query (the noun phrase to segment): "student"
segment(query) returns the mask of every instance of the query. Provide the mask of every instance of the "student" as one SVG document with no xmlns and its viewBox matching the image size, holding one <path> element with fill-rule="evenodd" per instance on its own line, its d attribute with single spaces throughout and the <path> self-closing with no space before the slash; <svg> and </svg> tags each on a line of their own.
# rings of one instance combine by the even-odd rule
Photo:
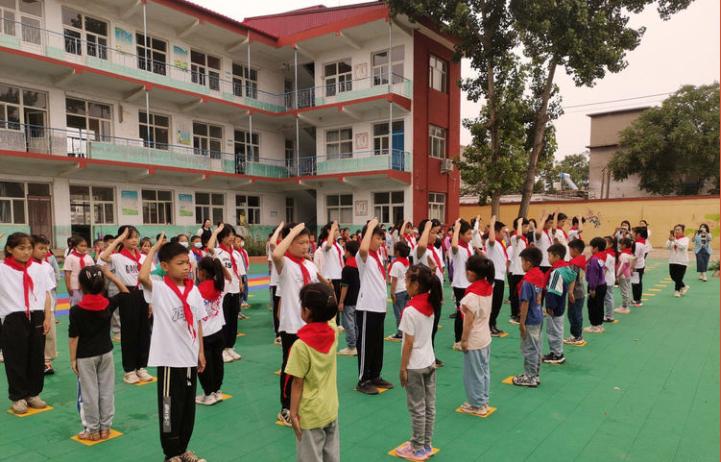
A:
<svg viewBox="0 0 721 462">
<path fill-rule="evenodd" d="M 708 281 L 707 274 L 708 264 L 712 251 L 711 243 L 712 241 L 712 234 L 710 233 L 708 225 L 704 223 L 700 225 L 694 236 L 694 250 L 696 261 L 697 272 L 699 275 L 699 280 L 706 282 Z"/>
<path fill-rule="evenodd" d="M 397 449 L 397 456 L 412 460 L 425 460 L 432 454 L 432 439 L 435 416 L 436 386 L 435 359 L 432 341 L 432 334 L 434 313 L 439 311 L 438 305 L 442 304 L 442 284 L 427 266 L 413 265 L 406 273 L 406 285 L 410 300 L 402 315 L 400 328 L 403 333 L 403 339 L 400 370 L 400 383 L 406 389 L 408 410 L 411 418 L 412 436 L 408 443 Z"/>
<path fill-rule="evenodd" d="M 146 255 L 150 252 L 149 251 L 152 246 L 152 242 L 150 238 L 148 237 L 143 237 L 140 241 L 139 246 L 141 255 Z"/>
<path fill-rule="evenodd" d="M 605 257 L 605 240 L 600 237 L 594 237 L 590 243 L 592 254 L 586 265 L 586 279 L 588 287 L 588 299 L 587 303 L 590 326 L 584 328 L 584 332 L 595 333 L 601 333 L 604 331 L 603 322 L 603 311 L 605 295 L 607 288 L 605 277 L 605 269 L 604 265 Z"/>
<path fill-rule="evenodd" d="M 565 231 L 564 227 L 568 218 L 567 215 L 561 212 L 555 212 L 554 217 L 551 235 L 555 244 L 556 243 L 563 245 L 566 250 L 565 255 L 566 261 L 570 260 L 570 254 L 568 251 L 569 234 Z"/>
<path fill-rule="evenodd" d="M 356 257 L 360 244 L 355 241 L 348 241 L 345 246 L 345 263 L 342 271 L 341 280 L 341 292 L 338 307 L 339 312 L 342 312 L 342 322 L 345 329 L 345 336 L 347 347 L 338 352 L 339 355 L 350 356 L 357 356 L 356 341 L 357 343 L 356 307 L 360 286 L 360 277 L 356 261 Z"/>
<path fill-rule="evenodd" d="M 200 319 L 203 333 L 202 341 L 206 365 L 204 370 L 197 375 L 203 389 L 204 393 L 195 398 L 197 404 L 212 405 L 223 400 L 221 389 L 224 377 L 224 368 L 223 353 L 225 345 L 222 329 L 225 322 L 222 309 L 223 294 L 225 287 L 225 273 L 223 265 L 220 260 L 205 256 L 198 264 L 198 289 L 203 301 L 203 311 Z"/>
<path fill-rule="evenodd" d="M 616 284 L 616 252 L 617 244 L 615 240 L 612 236 L 605 236 L 604 239 L 606 244 L 604 266 L 604 274 L 607 287 L 606 293 L 604 299 L 604 314 L 603 323 L 610 323 L 614 322 L 614 288 Z"/>
<path fill-rule="evenodd" d="M 583 217 L 574 216 L 572 219 L 572 225 L 568 233 L 568 242 L 577 239 L 582 239 L 583 225 L 585 222 L 585 218 Z M 568 254 L 570 257 L 570 252 Z"/>
<path fill-rule="evenodd" d="M 554 243 L 552 233 L 551 235 L 554 219 L 554 214 L 544 214 L 540 222 L 543 224 L 543 229 L 535 229 L 534 240 L 534 246 L 542 251 L 542 259 L 540 267 L 541 271 L 545 273 L 550 269 L 550 264 L 548 261 L 547 249 Z"/>
<path fill-rule="evenodd" d="M 524 373 L 513 377 L 512 382 L 515 386 L 536 387 L 540 385 L 541 341 L 541 331 L 543 320 L 543 315 L 541 309 L 542 294 L 546 275 L 538 268 L 543 256 L 539 248 L 527 248 L 520 255 L 525 273 L 524 277 L 519 286 L 520 312 L 519 328 L 521 336 L 521 351 L 524 358 Z"/>
<path fill-rule="evenodd" d="M 285 372 L 289 377 L 293 377 L 290 412 L 292 424 L 296 437 L 296 461 L 301 462 L 340 462 L 340 443 L 338 422 L 337 362 L 336 364 L 337 329 L 333 321 L 338 312 L 335 294 L 325 283 L 313 283 L 303 287 L 300 291 L 299 297 L 301 309 L 301 317 L 305 325 L 298 330 L 298 338 L 291 348 Z"/>
<path fill-rule="evenodd" d="M 463 329 L 461 339 L 461 348 L 464 353 L 464 385 L 468 401 L 461 406 L 465 412 L 481 416 L 486 416 L 489 410 L 488 405 L 490 381 L 490 363 L 491 343 L 492 339 L 488 321 L 492 308 L 492 297 L 495 274 L 494 264 L 491 260 L 479 255 L 473 255 L 466 263 L 465 270 L 470 283 L 460 303 L 463 322 Z"/>
<path fill-rule="evenodd" d="M 239 319 L 243 320 L 248 318 L 242 311 L 243 308 L 249 308 L 250 306 L 248 302 L 249 289 L 248 282 L 248 274 L 250 271 L 250 261 L 248 252 L 245 248 L 245 241 L 244 237 L 238 235 L 235 240 L 236 242 L 236 251 L 240 254 L 243 265 L 243 271 L 241 275 L 241 282 L 244 289 L 241 293 L 241 311 L 239 315 Z"/>
<path fill-rule="evenodd" d="M 546 312 L 548 319 L 546 326 L 546 331 L 550 352 L 542 357 L 543 363 L 558 364 L 563 364 L 566 359 L 563 352 L 564 314 L 568 289 L 571 282 L 575 281 L 576 275 L 565 260 L 566 248 L 560 242 L 548 247 L 548 257 L 552 267 L 547 274 L 545 288 L 546 292 L 545 299 Z"/>
<path fill-rule="evenodd" d="M 209 254 L 220 260 L 225 269 L 226 284 L 223 299 L 223 313 L 225 321 L 223 328 L 224 345 L 223 358 L 224 362 L 230 362 L 242 359 L 241 355 L 234 349 L 238 331 L 238 315 L 240 311 L 240 294 L 244 289 L 241 278 L 244 272 L 243 263 L 240 255 L 233 247 L 235 231 L 231 225 L 221 223 L 212 233 L 207 245 Z"/>
<path fill-rule="evenodd" d="M 196 265 L 208 254 L 204 251 L 204 247 L 202 242 L 200 236 L 195 235 L 190 238 L 190 245 L 191 255 L 195 261 Z"/>
<path fill-rule="evenodd" d="M 633 306 L 638 307 L 644 306 L 641 299 L 643 291 L 643 277 L 645 269 L 645 262 L 648 252 L 647 237 L 648 237 L 646 228 L 637 227 L 632 230 L 632 236 L 635 242 L 634 253 L 635 251 L 635 265 L 634 272 L 632 279 Z"/>
<path fill-rule="evenodd" d="M 432 269 L 442 285 L 444 281 L 444 267 L 443 258 L 440 250 L 436 248 L 434 244 L 441 229 L 441 224 L 439 220 L 435 219 L 425 219 L 420 222 L 419 227 L 422 231 L 417 243 L 413 260 L 414 264 L 422 264 Z M 434 314 L 434 327 L 432 337 L 434 346 L 435 339 L 441 315 L 441 305 L 438 306 L 439 311 Z M 436 367 L 443 367 L 444 363 L 436 357 Z"/>
<path fill-rule="evenodd" d="M 303 223 L 285 225 L 281 231 L 276 230 L 283 238 L 272 252 L 273 262 L 279 275 L 278 288 L 282 303 L 279 315 L 279 334 L 281 339 L 282 357 L 280 381 L 280 392 L 281 410 L 277 416 L 278 421 L 287 426 L 292 426 L 290 411 L 292 376 L 286 375 L 285 371 L 290 350 L 297 338 L 298 330 L 303 327 L 305 323 L 302 318 L 299 294 L 302 287 L 319 281 L 319 274 L 316 266 L 306 258 L 310 242 L 310 232 Z"/>
<path fill-rule="evenodd" d="M 116 302 L 104 298 L 105 280 L 101 268 L 90 264 L 80 271 L 78 278 L 82 293 L 81 300 L 70 308 L 68 329 L 69 341 L 69 352 L 71 368 L 78 378 L 78 402 L 83 430 L 77 435 L 80 440 L 96 441 L 109 438 L 115 410 L 114 406 L 115 370 L 112 351 L 113 345 L 110 336 L 110 326 L 113 313 L 118 306 Z"/>
<path fill-rule="evenodd" d="M 460 303 L 471 283 L 468 279 L 465 269 L 467 263 L 474 253 L 471 247 L 470 243 L 473 233 L 471 226 L 468 222 L 458 217 L 453 227 L 453 231 L 450 248 L 452 257 L 451 260 L 456 270 L 452 278 L 452 288 L 455 300 L 456 308 L 456 316 L 454 320 L 454 343 L 452 348 L 457 351 L 461 351 L 461 339 L 463 331 L 463 317 L 458 314 L 461 310 Z"/>
<path fill-rule="evenodd" d="M 80 270 L 95 263 L 92 258 L 88 253 L 88 244 L 85 238 L 78 236 L 73 241 L 73 245 L 65 259 L 64 264 L 64 271 L 66 287 L 70 296 L 70 306 L 76 305 L 82 297 L 82 293 L 79 286 L 78 277 Z"/>
<path fill-rule="evenodd" d="M 492 311 L 489 319 L 491 336 L 501 336 L 506 333 L 497 327 L 497 319 L 502 307 L 504 297 L 505 281 L 509 260 L 505 242 L 506 233 L 504 229 L 505 225 L 501 222 L 497 222 L 495 216 L 491 216 L 488 233 L 488 238 L 486 242 L 486 256 L 494 262 L 495 274 Z"/>
<path fill-rule="evenodd" d="M 281 341 L 278 329 L 279 325 L 280 293 L 278 290 L 278 273 L 272 259 L 272 254 L 276 247 L 281 242 L 280 234 L 285 226 L 284 222 L 281 222 L 274 232 L 270 234 L 267 246 L 270 279 L 269 283 L 270 293 L 272 304 L 272 313 L 274 333 L 274 344 L 280 345 Z"/>
<path fill-rule="evenodd" d="M 677 224 L 669 235 L 669 237 L 666 243 L 666 247 L 669 251 L 669 273 L 671 278 L 674 282 L 674 297 L 680 297 L 688 292 L 689 287 L 683 281 L 689 261 L 688 251 L 689 245 L 689 238 L 685 236 L 685 225 L 681 224 Z"/>
<path fill-rule="evenodd" d="M 519 322 L 519 308 L 518 285 L 522 279 L 524 274 L 520 253 L 528 247 L 529 243 L 526 235 L 529 227 L 529 222 L 526 218 L 518 217 L 514 223 L 514 234 L 510 237 L 511 246 L 508 282 L 509 280 L 509 296 L 511 308 L 511 315 L 509 322 L 517 325 Z"/>
<path fill-rule="evenodd" d="M 4 249 L 5 258 L 0 265 L 0 318 L 2 322 L 1 348 L 4 354 L 4 364 L 7 377 L 9 398 L 12 403 L 12 411 L 17 414 L 26 414 L 29 407 L 35 409 L 45 408 L 47 404 L 40 398 L 44 383 L 44 354 L 45 336 L 49 331 L 52 318 L 50 310 L 51 305 L 50 282 L 48 272 L 32 262 L 33 244 L 30 236 L 24 233 L 17 232 L 8 236 Z"/>
<path fill-rule="evenodd" d="M 394 259 L 390 267 L 391 286 L 390 289 L 396 323 L 396 330 L 395 334 L 386 338 L 387 340 L 398 341 L 402 341 L 402 334 L 399 328 L 401 318 L 401 314 L 407 303 L 408 299 L 408 295 L 405 284 L 405 274 L 410 265 L 408 258 L 410 251 L 410 247 L 404 242 L 397 242 L 394 247 Z"/>
<path fill-rule="evenodd" d="M 399 239 L 405 242 L 409 246 L 410 250 L 410 254 L 411 258 L 415 253 L 415 249 L 417 246 L 417 240 L 413 228 L 413 223 L 405 220 L 399 228 Z"/>
<path fill-rule="evenodd" d="M 56 299 L 57 276 L 54 268 L 47 260 L 50 242 L 44 235 L 32 235 L 31 238 L 33 242 L 33 252 L 32 256 L 33 264 L 38 265 L 47 273 L 51 307 L 50 312 L 50 328 L 45 337 L 44 356 L 44 375 L 51 375 L 55 373 L 52 362 L 57 356 L 56 329 L 55 313 Z"/>
<path fill-rule="evenodd" d="M 583 307 L 585 303 L 585 275 L 583 274 L 587 263 L 583 253 L 585 246 L 584 240 L 576 239 L 569 243 L 569 250 L 571 258 L 569 265 L 575 273 L 575 280 L 569 284 L 568 293 L 568 316 L 571 336 L 563 341 L 564 344 L 575 345 L 584 345 L 583 332 Z"/>
<path fill-rule="evenodd" d="M 121 330 L 121 341 L 122 363 L 124 373 L 123 382 L 130 384 L 136 384 L 141 381 L 145 383 L 154 379 L 146 370 L 150 345 L 151 328 L 150 319 L 152 312 L 139 287 L 138 275 L 141 267 L 147 257 L 138 250 L 139 233 L 137 229 L 130 225 L 121 225 L 118 230 L 118 235 L 101 254 L 101 260 L 113 266 L 117 280 L 122 284 L 118 286 L 120 293 L 116 296 L 119 307 Z M 118 252 L 114 251 L 118 247 L 122 249 Z"/>
<path fill-rule="evenodd" d="M 622 302 L 622 306 L 614 310 L 616 313 L 627 314 L 631 313 L 629 307 L 632 301 L 631 284 L 631 278 L 634 266 L 634 259 L 633 250 L 634 242 L 629 238 L 623 238 L 620 243 L 620 252 L 618 258 L 618 263 L 616 271 L 616 278 L 621 294 Z"/>
<path fill-rule="evenodd" d="M 320 247 L 323 253 L 323 267 L 320 273 L 325 279 L 331 281 L 337 301 L 340 300 L 341 284 L 344 254 L 343 250 L 337 242 L 338 234 L 338 223 L 335 221 L 324 227 L 327 234 L 322 242 Z"/>
</svg>

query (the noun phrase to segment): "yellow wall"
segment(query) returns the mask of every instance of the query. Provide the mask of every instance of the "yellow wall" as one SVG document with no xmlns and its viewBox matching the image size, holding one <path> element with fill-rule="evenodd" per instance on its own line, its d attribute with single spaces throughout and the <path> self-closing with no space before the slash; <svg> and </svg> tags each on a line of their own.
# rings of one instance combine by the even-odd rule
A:
<svg viewBox="0 0 721 462">
<path fill-rule="evenodd" d="M 598 217 L 599 224 L 598 228 L 587 222 L 584 227 L 584 238 L 589 239 L 596 236 L 603 236 L 611 234 L 624 218 L 632 223 L 635 227 L 641 219 L 647 220 L 652 231 L 651 240 L 655 247 L 662 245 L 669 232 L 675 224 L 682 223 L 687 226 L 687 233 L 691 233 L 702 223 L 707 223 L 715 237 L 720 236 L 719 221 L 719 198 L 704 196 L 682 196 L 674 198 L 649 198 L 609 200 L 564 201 L 532 203 L 528 215 L 538 221 L 545 210 L 549 213 L 557 209 L 570 217 L 578 215 Z M 461 217 L 469 219 L 479 214 L 486 223 L 490 215 L 490 205 L 479 206 L 461 205 L 460 210 Z M 500 215 L 498 219 L 510 227 L 518 212 L 519 203 L 501 204 Z M 718 245 L 713 246 L 718 249 Z"/>
</svg>

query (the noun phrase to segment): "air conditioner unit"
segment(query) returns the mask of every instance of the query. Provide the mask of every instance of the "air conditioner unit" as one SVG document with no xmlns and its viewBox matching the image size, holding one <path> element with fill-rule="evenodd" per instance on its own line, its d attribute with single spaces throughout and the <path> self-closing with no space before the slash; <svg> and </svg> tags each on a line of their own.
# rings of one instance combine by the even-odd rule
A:
<svg viewBox="0 0 721 462">
<path fill-rule="evenodd" d="M 441 161 L 441 165 L 440 169 L 442 174 L 452 172 L 453 168 L 453 160 L 451 159 L 442 159 Z"/>
</svg>

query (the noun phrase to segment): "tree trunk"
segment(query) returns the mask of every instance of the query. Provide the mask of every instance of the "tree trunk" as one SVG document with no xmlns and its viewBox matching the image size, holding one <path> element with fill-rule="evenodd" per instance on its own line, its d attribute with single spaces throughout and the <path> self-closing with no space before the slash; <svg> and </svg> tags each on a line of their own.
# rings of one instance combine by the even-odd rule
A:
<svg viewBox="0 0 721 462">
<path fill-rule="evenodd" d="M 491 202 L 491 215 L 494 216 L 499 217 L 500 215 L 500 204 L 501 194 L 502 193 L 498 192 L 492 195 Z"/>
<path fill-rule="evenodd" d="M 552 58 L 548 65 L 548 72 L 542 95 L 541 104 L 536 114 L 532 149 L 530 154 L 529 163 L 523 188 L 521 201 L 518 216 L 526 217 L 533 192 L 538 162 L 543 147 L 546 124 L 548 120 L 547 111 L 550 98 L 553 87 L 553 83 L 557 62 L 555 58 Z"/>
</svg>

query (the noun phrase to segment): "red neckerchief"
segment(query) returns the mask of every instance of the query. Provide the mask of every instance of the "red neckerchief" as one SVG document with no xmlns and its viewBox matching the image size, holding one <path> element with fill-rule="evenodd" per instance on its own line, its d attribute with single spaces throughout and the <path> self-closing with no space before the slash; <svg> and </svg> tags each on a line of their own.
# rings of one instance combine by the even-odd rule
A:
<svg viewBox="0 0 721 462">
<path fill-rule="evenodd" d="M 467 242 L 461 242 L 459 239 L 458 245 L 466 250 L 468 257 L 470 258 L 472 254 L 468 244 Z"/>
<path fill-rule="evenodd" d="M 493 291 L 493 285 L 485 279 L 479 279 L 481 280 L 474 281 L 469 287 L 465 289 L 464 295 L 467 295 L 471 293 L 481 296 L 488 296 L 492 295 Z"/>
<path fill-rule="evenodd" d="M 522 234 L 519 236 L 516 237 L 520 237 L 521 240 L 523 240 L 527 247 L 528 245 L 528 241 L 527 237 L 523 234 Z"/>
<path fill-rule="evenodd" d="M 306 267 L 304 263 L 306 258 L 301 258 L 292 256 L 289 252 L 286 252 L 285 256 L 293 262 L 298 265 L 302 274 L 303 284 L 306 285 L 311 283 L 311 277 L 310 273 Z"/>
<path fill-rule="evenodd" d="M 249 271 L 249 256 L 247 251 L 242 247 L 237 251 L 240 253 L 241 257 L 243 260 L 246 271 Z"/>
<path fill-rule="evenodd" d="M 406 268 L 410 266 L 410 261 L 405 257 L 397 257 L 394 259 L 394 263 L 397 262 L 403 264 Z"/>
<path fill-rule="evenodd" d="M 616 257 L 616 253 L 614 249 L 610 248 L 609 248 L 605 250 L 605 252 L 606 254 L 611 256 L 615 258 Z"/>
<path fill-rule="evenodd" d="M 345 259 L 345 266 L 351 267 L 353 268 L 357 268 L 357 262 L 355 258 L 356 257 L 349 257 Z"/>
<path fill-rule="evenodd" d="M 194 326 L 194 318 L 187 299 L 194 285 L 192 280 L 184 279 L 184 289 L 182 293 L 177 284 L 166 275 L 163 279 L 165 283 L 177 297 L 178 297 L 182 304 L 184 316 L 190 333 L 194 341 L 196 337 L 196 332 Z"/>
<path fill-rule="evenodd" d="M 404 309 L 412 306 L 414 308 L 422 314 L 428 317 L 432 316 L 434 312 L 433 308 L 429 301 L 429 295 L 431 295 L 427 292 L 425 293 L 419 294 L 412 297 Z"/>
<path fill-rule="evenodd" d="M 435 251 L 435 247 L 430 245 L 427 249 L 428 252 L 430 252 L 436 266 L 437 270 L 439 270 L 443 275 L 444 269 L 441 264 L 440 258 L 438 256 Z"/>
<path fill-rule="evenodd" d="M 11 256 L 4 258 L 5 264 L 15 270 L 22 272 L 23 291 L 26 315 L 30 320 L 30 293 L 34 288 L 34 283 L 31 276 L 28 273 L 28 269 L 33 263 L 31 259 L 24 263 L 20 263 Z"/>
<path fill-rule="evenodd" d="M 402 235 L 404 239 L 408 244 L 411 249 L 411 250 L 416 246 L 415 239 L 410 234 L 406 233 Z"/>
<path fill-rule="evenodd" d="M 544 229 L 543 232 L 547 237 L 548 238 L 550 243 L 553 244 L 553 240 L 549 232 L 549 231 Z"/>
<path fill-rule="evenodd" d="M 219 248 L 224 251 L 228 253 L 233 271 L 237 278 L 240 279 L 237 263 L 233 255 L 234 248 L 226 246 L 222 244 L 219 244 Z"/>
<path fill-rule="evenodd" d="M 644 244 L 645 246 L 646 241 L 647 240 L 641 237 L 639 235 L 635 240 L 636 243 Z"/>
<path fill-rule="evenodd" d="M 566 240 L 568 240 L 568 235 L 564 229 L 563 228 L 559 228 L 559 229 L 563 234 Z"/>
<path fill-rule="evenodd" d="M 197 249 L 199 248 L 192 247 L 191 250 L 194 255 L 195 256 L 197 261 L 200 261 L 203 257 L 203 253 L 202 249 Z"/>
<path fill-rule="evenodd" d="M 569 265 L 579 267 L 577 268 L 585 269 L 587 263 L 586 259 L 583 255 L 579 255 L 568 261 Z"/>
<path fill-rule="evenodd" d="M 207 301 L 211 302 L 215 302 L 220 296 L 222 292 L 216 288 L 213 280 L 208 279 L 203 281 L 198 284 L 198 288 L 202 298 Z"/>
<path fill-rule="evenodd" d="M 624 248 L 622 249 L 621 250 L 621 254 L 626 254 L 631 255 L 633 254 L 631 248 Z"/>
<path fill-rule="evenodd" d="M 333 244 L 333 246 L 336 250 L 338 254 L 339 263 L 342 269 L 343 265 L 344 267 L 343 257 L 343 253 L 341 248 L 338 244 L 338 243 L 334 241 Z"/>
<path fill-rule="evenodd" d="M 74 248 L 70 254 L 78 258 L 80 263 L 80 268 L 81 270 L 85 268 L 86 264 L 85 262 L 85 258 L 86 254 L 82 254 L 78 253 Z"/>
<path fill-rule="evenodd" d="M 77 306 L 81 308 L 88 311 L 103 311 L 109 304 L 109 300 L 101 294 L 83 294 L 83 295 Z"/>
<path fill-rule="evenodd" d="M 387 276 L 386 275 L 386 271 L 378 255 L 377 251 L 375 251 L 369 250 L 368 252 L 369 256 L 370 256 L 375 260 L 384 280 L 386 280 Z"/>
<path fill-rule="evenodd" d="M 538 288 L 543 289 L 545 280 L 545 274 L 537 267 L 533 267 L 531 270 L 525 273 L 521 281 L 518 285 L 518 292 L 520 296 L 522 290 L 523 282 L 528 282 Z"/>
<path fill-rule="evenodd" d="M 124 247 L 119 253 L 129 259 L 135 262 L 138 266 L 139 268 L 141 265 L 140 260 L 142 253 L 136 250 L 132 252 Z"/>
<path fill-rule="evenodd" d="M 509 259 L 505 242 L 504 243 L 503 239 L 498 240 L 497 238 L 496 242 L 500 243 L 501 247 L 503 250 L 505 257 L 506 261 L 510 260 Z"/>
<path fill-rule="evenodd" d="M 550 270 L 545 273 L 544 288 L 548 285 L 552 271 L 558 268 L 568 266 L 571 262 L 567 262 L 562 259 L 558 260 L 552 264 Z"/>
<path fill-rule="evenodd" d="M 308 346 L 321 353 L 325 354 L 329 352 L 335 340 L 335 330 L 329 326 L 327 322 L 311 322 L 300 328 L 297 333 L 298 338 L 308 345 Z"/>
</svg>

